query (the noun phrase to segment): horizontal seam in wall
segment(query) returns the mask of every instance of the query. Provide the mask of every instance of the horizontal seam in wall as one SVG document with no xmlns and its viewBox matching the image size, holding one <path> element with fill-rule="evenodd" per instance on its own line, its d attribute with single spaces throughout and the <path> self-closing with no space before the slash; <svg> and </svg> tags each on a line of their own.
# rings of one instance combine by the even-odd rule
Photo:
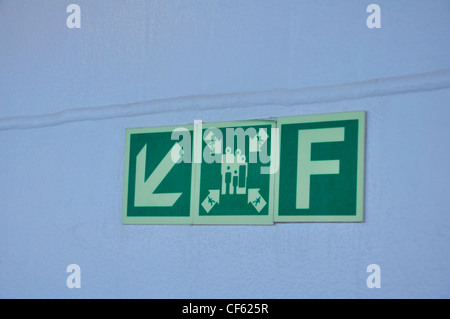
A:
<svg viewBox="0 0 450 319">
<path fill-rule="evenodd" d="M 288 106 L 335 102 L 345 100 L 350 100 L 381 96 L 401 94 L 450 88 L 450 70 L 439 71 L 405 76 L 379 79 L 353 83 L 296 89 L 278 89 L 263 91 L 226 94 L 190 96 L 140 102 L 129 104 L 71 109 L 55 113 L 42 115 L 13 117 L 0 119 L 0 130 L 26 129 L 59 125 L 66 123 L 82 121 L 102 120 L 123 117 L 130 117 L 153 114 L 161 114 L 192 109 L 197 110 L 210 110 L 226 108 L 252 107 L 270 105 Z"/>
</svg>

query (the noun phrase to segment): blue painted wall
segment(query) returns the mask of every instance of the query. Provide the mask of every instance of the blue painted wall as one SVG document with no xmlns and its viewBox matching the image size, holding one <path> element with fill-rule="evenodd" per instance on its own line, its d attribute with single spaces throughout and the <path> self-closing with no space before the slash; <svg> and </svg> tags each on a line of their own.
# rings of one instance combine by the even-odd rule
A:
<svg viewBox="0 0 450 319">
<path fill-rule="evenodd" d="M 133 297 L 156 298 L 413 298 L 450 297 L 450 201 L 449 192 L 450 46 L 450 1 L 377 1 L 381 8 L 381 29 L 368 29 L 366 8 L 370 1 L 122 1 L 2 0 L 0 10 L 0 298 L 56 297 L 61 298 Z M 186 124 L 198 119 L 208 122 L 349 111 L 367 111 L 365 222 L 360 224 L 277 224 L 273 226 L 127 226 L 121 225 L 125 128 Z M 81 289 L 66 288 L 66 266 L 75 263 L 81 266 Z M 381 289 L 368 289 L 366 266 L 375 263 L 381 265 Z M 73 2 L 81 7 L 81 29 L 68 29 L 66 7 Z"/>
</svg>

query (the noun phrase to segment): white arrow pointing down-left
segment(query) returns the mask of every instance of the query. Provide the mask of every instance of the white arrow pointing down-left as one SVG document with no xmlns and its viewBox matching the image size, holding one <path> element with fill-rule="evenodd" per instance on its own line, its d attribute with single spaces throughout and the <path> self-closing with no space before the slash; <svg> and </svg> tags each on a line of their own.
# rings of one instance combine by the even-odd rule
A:
<svg viewBox="0 0 450 319">
<path fill-rule="evenodd" d="M 136 159 L 135 197 L 134 203 L 136 207 L 172 207 L 178 199 L 183 193 L 153 193 L 181 157 L 181 151 L 182 149 L 177 142 L 166 155 L 149 177 L 145 181 L 145 172 L 147 148 L 147 143 L 139 153 Z"/>
</svg>

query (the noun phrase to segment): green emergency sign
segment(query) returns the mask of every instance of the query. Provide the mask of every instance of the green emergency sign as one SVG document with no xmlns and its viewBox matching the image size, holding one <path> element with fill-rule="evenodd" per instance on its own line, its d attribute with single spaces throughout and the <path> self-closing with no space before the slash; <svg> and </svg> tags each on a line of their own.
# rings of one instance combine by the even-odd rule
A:
<svg viewBox="0 0 450 319">
<path fill-rule="evenodd" d="M 191 206 L 193 202 L 194 188 L 192 184 L 193 166 L 191 162 L 182 160 L 188 150 L 184 150 L 184 144 L 192 144 L 192 138 L 193 126 L 128 129 L 126 133 L 126 146 L 123 205 L 123 216 L 122 220 L 124 224 L 192 224 Z M 182 141 L 177 140 L 179 136 L 183 136 Z"/>
<path fill-rule="evenodd" d="M 193 224 L 273 224 L 273 214 L 272 206 L 274 191 L 273 187 L 274 179 L 274 174 L 270 174 L 272 130 L 276 127 L 275 121 L 240 121 L 238 122 L 230 122 L 203 124 L 201 129 L 202 141 L 201 149 L 203 153 L 202 164 L 196 164 L 196 171 L 197 198 L 199 205 L 194 206 Z"/>
<path fill-rule="evenodd" d="M 350 112 L 344 113 L 278 118 L 277 123 L 280 130 L 280 167 L 276 176 L 274 216 L 275 222 L 361 222 L 363 218 L 365 119 L 365 112 Z"/>
<path fill-rule="evenodd" d="M 126 133 L 123 206 L 122 220 L 124 224 L 267 224 L 278 222 L 361 222 L 363 217 L 365 112 L 350 112 L 345 113 L 279 118 L 275 121 L 246 121 L 211 123 L 197 122 L 193 125 L 150 128 L 128 129 Z"/>
</svg>

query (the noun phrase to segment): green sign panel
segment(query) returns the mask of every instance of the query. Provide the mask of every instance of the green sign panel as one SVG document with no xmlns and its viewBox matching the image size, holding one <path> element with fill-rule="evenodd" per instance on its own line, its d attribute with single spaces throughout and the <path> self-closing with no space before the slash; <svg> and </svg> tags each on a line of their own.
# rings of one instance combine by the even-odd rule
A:
<svg viewBox="0 0 450 319">
<path fill-rule="evenodd" d="M 123 224 L 273 224 L 272 202 L 273 198 L 274 174 L 271 174 L 270 159 L 272 130 L 275 126 L 275 122 L 265 121 L 242 121 L 240 122 L 216 123 L 207 125 L 197 124 L 193 126 L 134 129 L 127 130 L 124 184 L 123 215 Z"/>
<path fill-rule="evenodd" d="M 202 164 L 196 164 L 196 184 L 198 188 L 197 199 L 199 205 L 195 205 L 194 218 L 194 224 L 273 224 L 273 217 L 272 210 L 274 174 L 270 174 L 271 135 L 276 123 L 272 121 L 243 121 L 237 122 L 216 123 L 203 125 L 201 129 L 202 141 L 201 149 L 203 153 Z"/>
<path fill-rule="evenodd" d="M 276 222 L 359 222 L 363 220 L 365 112 L 344 113 L 280 118 L 276 121 L 248 121 L 213 123 L 196 123 L 190 126 L 128 129 L 126 133 L 126 146 L 123 205 L 123 224 L 272 224 Z"/>
<path fill-rule="evenodd" d="M 122 220 L 124 224 L 192 224 L 192 217 L 190 213 L 193 202 L 192 179 L 194 175 L 189 146 L 192 144 L 192 138 L 193 126 L 185 126 L 183 127 L 170 127 L 135 129 L 128 129 L 126 135 L 126 146 L 123 205 L 123 216 Z"/>
<path fill-rule="evenodd" d="M 277 122 L 280 130 L 280 163 L 275 184 L 274 221 L 279 222 L 336 222 L 340 221 L 359 222 L 363 221 L 363 197 L 365 122 L 365 112 L 350 112 L 345 113 L 279 118 Z"/>
</svg>

